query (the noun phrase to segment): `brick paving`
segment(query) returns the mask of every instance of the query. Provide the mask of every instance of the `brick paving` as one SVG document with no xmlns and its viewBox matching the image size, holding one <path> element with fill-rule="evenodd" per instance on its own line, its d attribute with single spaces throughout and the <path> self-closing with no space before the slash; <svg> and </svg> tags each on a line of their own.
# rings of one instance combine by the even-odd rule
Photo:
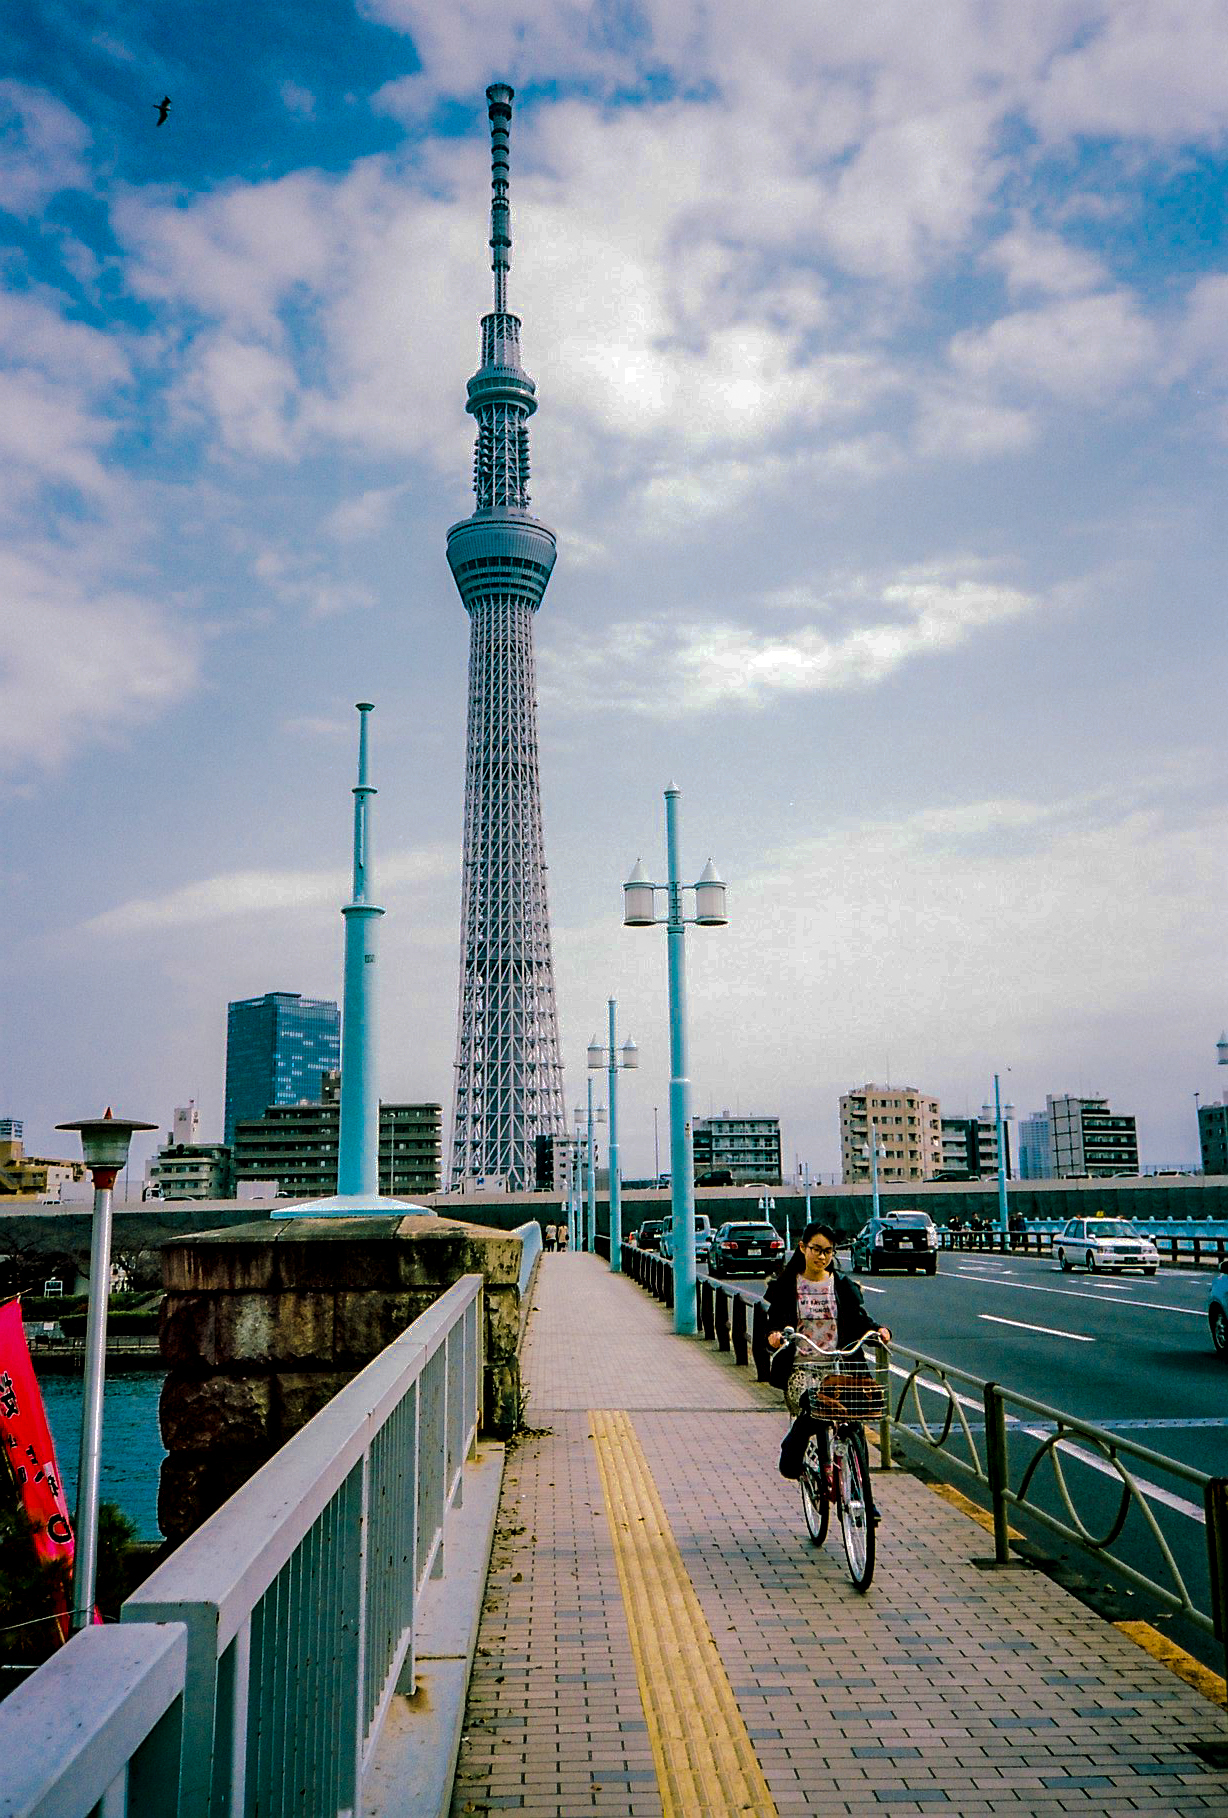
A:
<svg viewBox="0 0 1228 1818">
<path fill-rule="evenodd" d="M 662 1808 L 587 1410 L 627 1409 L 699 1603 L 716 1643 L 780 1818 L 846 1813 L 887 1818 L 946 1811 L 952 1818 L 1228 1814 L 1228 1775 L 1199 1758 L 1197 1743 L 1228 1743 L 1226 1715 L 1040 1573 L 976 1566 L 991 1549 L 987 1534 L 904 1471 L 875 1477 L 882 1514 L 875 1581 L 865 1598 L 851 1588 L 837 1534 L 820 1550 L 806 1541 L 798 1494 L 774 1469 L 785 1418 L 778 1396 L 701 1339 L 678 1339 L 665 1308 L 585 1254 L 542 1257 L 525 1351 L 530 1433 L 510 1451 L 452 1804 L 452 1818 L 509 1810 L 541 1818 L 661 1818 Z"/>
</svg>

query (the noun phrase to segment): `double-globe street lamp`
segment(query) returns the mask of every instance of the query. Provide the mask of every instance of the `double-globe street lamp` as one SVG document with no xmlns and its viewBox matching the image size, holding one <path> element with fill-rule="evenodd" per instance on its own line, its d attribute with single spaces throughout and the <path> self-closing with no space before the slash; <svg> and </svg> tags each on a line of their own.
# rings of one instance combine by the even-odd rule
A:
<svg viewBox="0 0 1228 1818">
<path fill-rule="evenodd" d="M 992 1108 L 987 1102 L 982 1105 L 982 1115 L 986 1117 L 992 1112 L 995 1118 L 997 1153 L 997 1171 L 999 1226 L 1005 1244 L 1009 1230 L 1006 1161 L 1004 1130 L 1004 1120 L 1014 1117 L 1014 1106 L 1010 1104 L 1002 1105 L 999 1073 L 993 1075 L 994 1101 Z"/>
<path fill-rule="evenodd" d="M 667 852 L 667 883 L 651 882 L 638 861 L 624 886 L 624 925 L 633 928 L 663 923 L 667 930 L 670 1049 L 670 1149 L 675 1332 L 691 1336 L 697 1329 L 693 1150 L 687 1053 L 685 966 L 685 926 L 688 920 L 701 927 L 726 926 L 726 887 L 710 860 L 695 885 L 683 885 L 680 873 L 678 807 L 680 792 L 673 782 L 665 791 Z M 695 913 L 691 918 L 683 915 L 683 891 L 694 891 Z M 656 892 L 666 893 L 666 915 L 656 914 Z"/>
<path fill-rule="evenodd" d="M 608 1046 L 603 1046 L 595 1035 L 587 1048 L 587 1062 L 591 1077 L 593 1071 L 605 1067 L 608 1074 L 608 1106 L 609 1130 L 608 1147 L 610 1272 L 621 1273 L 621 1189 L 617 1115 L 617 1078 L 619 1071 L 637 1069 L 639 1063 L 638 1048 L 630 1036 L 619 1051 L 617 1044 L 616 1019 L 617 1007 L 616 998 L 608 999 Z"/>
<path fill-rule="evenodd" d="M 80 1133 L 84 1161 L 93 1178 L 94 1196 L 81 1434 L 78 1477 L 71 1627 L 76 1632 L 93 1622 L 98 1548 L 98 1514 L 106 1350 L 106 1330 L 111 1271 L 112 1201 L 114 1182 L 127 1163 L 131 1138 L 135 1132 L 155 1130 L 157 1125 L 114 1117 L 109 1107 L 102 1118 L 76 1120 L 56 1127 Z"/>
</svg>

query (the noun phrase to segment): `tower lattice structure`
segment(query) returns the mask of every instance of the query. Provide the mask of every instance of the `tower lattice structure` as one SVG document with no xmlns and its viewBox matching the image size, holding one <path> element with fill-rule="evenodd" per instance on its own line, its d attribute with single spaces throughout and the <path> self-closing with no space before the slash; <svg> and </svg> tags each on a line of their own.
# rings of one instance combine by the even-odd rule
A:
<svg viewBox="0 0 1228 1818">
<path fill-rule="evenodd" d="M 541 816 L 533 623 L 556 558 L 555 533 L 529 514 L 529 418 L 536 409 L 535 385 L 520 365 L 520 320 L 507 310 L 507 278 L 510 260 L 509 136 L 514 90 L 504 84 L 486 89 L 492 144 L 491 248 L 495 307 L 481 322 L 481 366 L 468 383 L 466 407 L 477 423 L 474 463 L 475 511 L 448 531 L 447 558 L 471 624 L 461 920 L 461 968 L 451 1178 L 502 1175 L 516 1189 L 533 1186 L 535 1136 L 566 1132 Z"/>
</svg>

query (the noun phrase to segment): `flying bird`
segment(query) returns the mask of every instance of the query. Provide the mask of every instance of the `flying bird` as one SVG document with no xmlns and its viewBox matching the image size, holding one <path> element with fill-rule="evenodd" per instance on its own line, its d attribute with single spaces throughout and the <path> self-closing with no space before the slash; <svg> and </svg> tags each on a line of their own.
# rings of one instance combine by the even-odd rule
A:
<svg viewBox="0 0 1228 1818">
<path fill-rule="evenodd" d="M 171 104 L 170 96 L 164 96 L 160 103 L 151 104 L 159 111 L 159 117 L 155 125 L 160 127 L 166 120 L 168 116 Z"/>
</svg>

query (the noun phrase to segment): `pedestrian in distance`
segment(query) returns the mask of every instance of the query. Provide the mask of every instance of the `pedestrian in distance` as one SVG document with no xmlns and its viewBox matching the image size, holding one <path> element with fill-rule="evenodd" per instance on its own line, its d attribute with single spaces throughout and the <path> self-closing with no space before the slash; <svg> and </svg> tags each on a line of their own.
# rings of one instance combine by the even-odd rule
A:
<svg viewBox="0 0 1228 1818">
<path fill-rule="evenodd" d="M 543 1238 L 544 1249 L 548 1252 L 552 1251 L 556 1248 L 557 1240 L 557 1226 L 551 1222 L 544 1227 Z"/>
<path fill-rule="evenodd" d="M 814 1222 L 804 1228 L 795 1251 L 766 1289 L 767 1344 L 773 1355 L 769 1368 L 771 1380 L 786 1393 L 795 1367 L 798 1345 L 784 1341 L 784 1328 L 793 1328 L 824 1350 L 847 1346 L 874 1334 L 889 1343 L 890 1328 L 876 1324 L 867 1314 L 859 1285 L 838 1270 L 835 1235 L 830 1225 Z M 801 1475 L 802 1461 L 815 1425 L 807 1414 L 790 1409 L 796 1415 L 780 1449 L 780 1474 L 794 1480 Z M 865 1364 L 851 1360 L 847 1367 L 865 1369 Z"/>
</svg>

